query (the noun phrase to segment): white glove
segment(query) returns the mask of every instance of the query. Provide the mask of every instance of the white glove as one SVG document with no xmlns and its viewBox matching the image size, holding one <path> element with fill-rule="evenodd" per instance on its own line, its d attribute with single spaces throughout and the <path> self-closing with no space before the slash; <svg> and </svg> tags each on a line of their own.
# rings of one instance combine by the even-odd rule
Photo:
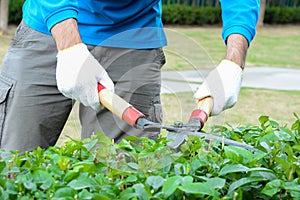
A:
<svg viewBox="0 0 300 200">
<path fill-rule="evenodd" d="M 213 97 L 213 106 L 212 110 L 211 115 L 217 115 L 226 109 L 233 107 L 237 101 L 242 81 L 242 76 L 243 72 L 240 66 L 235 63 L 228 60 L 222 60 L 222 62 L 213 70 L 209 73 L 205 80 L 202 84 L 198 89 L 194 95 L 194 99 L 198 100 L 209 96 Z"/>
<path fill-rule="evenodd" d="M 89 106 L 95 110 L 98 110 L 100 105 L 99 101 L 97 88 L 97 84 L 100 83 L 105 87 L 113 92 L 114 92 L 114 85 L 112 81 L 105 70 L 89 51 L 86 45 L 81 43 L 71 47 L 58 52 L 57 57 L 57 64 L 56 75 L 57 85 L 60 92 L 65 96 L 76 100 L 86 106 Z"/>
</svg>

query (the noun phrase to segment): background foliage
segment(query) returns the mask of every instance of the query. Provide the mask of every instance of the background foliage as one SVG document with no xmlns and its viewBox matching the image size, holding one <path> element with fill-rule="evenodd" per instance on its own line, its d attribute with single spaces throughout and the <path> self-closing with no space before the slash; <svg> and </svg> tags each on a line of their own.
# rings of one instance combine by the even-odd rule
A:
<svg viewBox="0 0 300 200">
<path fill-rule="evenodd" d="M 215 24 L 219 25 L 222 23 L 221 16 L 221 9 L 219 6 L 209 7 L 196 7 L 190 6 L 180 5 L 174 4 L 176 5 L 163 5 L 163 20 L 164 24 L 192 25 L 210 25 Z M 291 24 L 300 23 L 300 7 L 267 7 L 265 11 L 265 15 L 264 22 L 266 24 Z"/>
<path fill-rule="evenodd" d="M 202 25 L 221 24 L 221 10 L 220 5 L 218 0 L 163 0 L 163 20 L 165 24 L 195 25 Z M 279 24 L 296 23 L 300 23 L 300 7 L 300 0 L 267 0 L 265 16 L 265 23 L 270 24 Z M 25 0 L 10 0 L 9 13 L 9 23 L 13 23 L 15 24 L 19 23 L 22 17 L 22 5 Z"/>
<path fill-rule="evenodd" d="M 162 0 L 163 4 L 176 4 L 181 5 L 198 7 L 211 6 L 218 6 L 220 5 L 219 0 Z M 275 7 L 273 6 L 280 7 L 295 7 L 300 6 L 300 1 L 298 0 L 267 0 L 266 2 L 266 6 L 269 7 Z"/>
</svg>

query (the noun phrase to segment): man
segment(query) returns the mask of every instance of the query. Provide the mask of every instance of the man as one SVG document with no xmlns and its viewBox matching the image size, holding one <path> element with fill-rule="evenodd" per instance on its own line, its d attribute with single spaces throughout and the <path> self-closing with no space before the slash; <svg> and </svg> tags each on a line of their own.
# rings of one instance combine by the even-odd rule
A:
<svg viewBox="0 0 300 200">
<path fill-rule="evenodd" d="M 88 137 L 98 129 L 117 141 L 127 135 L 145 136 L 155 138 L 158 133 L 144 133 L 130 126 L 110 113 L 107 109 L 102 108 L 98 101 L 97 90 L 98 82 L 125 99 L 142 112 L 152 121 L 161 123 L 160 84 L 160 70 L 165 62 L 162 47 L 167 44 L 161 20 L 161 2 L 157 0 L 126 0 L 122 1 L 102 0 L 68 0 L 52 1 L 26 0 L 23 9 L 23 20 L 18 28 L 3 62 L 0 83 L 1 114 L 0 112 L 1 148 L 8 150 L 31 150 L 39 146 L 46 148 L 55 144 L 70 113 L 73 103 L 72 99 L 80 102 L 80 119 L 82 126 L 82 137 Z M 233 106 L 236 102 L 240 87 L 247 49 L 254 36 L 259 10 L 259 0 L 222 0 L 223 31 L 222 35 L 227 46 L 225 59 L 210 73 L 205 81 L 194 95 L 197 100 L 211 95 L 214 100 L 212 115 L 217 115 L 224 110 Z"/>
</svg>

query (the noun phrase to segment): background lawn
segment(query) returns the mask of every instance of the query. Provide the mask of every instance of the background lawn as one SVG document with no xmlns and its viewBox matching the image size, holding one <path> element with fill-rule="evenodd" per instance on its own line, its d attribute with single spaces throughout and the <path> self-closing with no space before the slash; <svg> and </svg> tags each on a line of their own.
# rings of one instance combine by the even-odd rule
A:
<svg viewBox="0 0 300 200">
<path fill-rule="evenodd" d="M 169 42 L 169 46 L 165 48 L 167 62 L 163 70 L 206 69 L 212 69 L 224 57 L 225 49 L 221 36 L 221 31 L 220 27 L 181 27 L 166 27 Z M 300 106 L 300 91 L 280 91 L 260 89 L 242 88 L 237 105 L 233 108 L 216 117 L 211 117 L 203 130 L 209 131 L 212 125 L 223 125 L 227 123 L 234 125 L 258 124 L 258 117 L 266 114 L 283 125 L 287 124 L 289 127 L 294 120 L 293 112 L 300 114 L 299 110 Z M 257 34 L 248 52 L 246 66 L 270 66 L 292 68 L 300 68 L 300 57 L 298 56 L 300 51 L 300 26 L 286 25 L 288 26 L 268 26 L 258 29 Z M 194 108 L 195 104 L 191 93 L 179 93 L 170 95 L 162 95 L 162 99 L 164 116 L 164 123 L 168 124 L 172 123 L 176 120 L 181 120 L 185 122 Z M 78 118 L 78 103 L 76 103 L 58 143 L 59 145 L 63 144 L 67 137 L 80 138 L 80 124 Z M 0 36 L 0 65 L 2 62 L 3 57 L 9 46 L 10 40 L 15 30 L 14 25 L 10 29 L 10 34 L 5 36 Z"/>
<path fill-rule="evenodd" d="M 164 69 L 168 70 L 177 69 L 175 70 L 199 68 L 200 69 L 214 67 L 225 55 L 225 47 L 221 35 L 221 28 L 217 27 L 187 27 L 182 26 L 178 27 L 166 27 L 169 43 L 168 47 L 165 48 L 168 61 Z M 258 28 L 256 37 L 254 39 L 248 52 L 246 65 L 247 67 L 254 66 L 270 66 L 281 67 L 300 68 L 300 57 L 298 52 L 300 52 L 300 26 L 293 25 L 277 26 L 269 26 L 267 25 L 262 28 Z"/>
</svg>

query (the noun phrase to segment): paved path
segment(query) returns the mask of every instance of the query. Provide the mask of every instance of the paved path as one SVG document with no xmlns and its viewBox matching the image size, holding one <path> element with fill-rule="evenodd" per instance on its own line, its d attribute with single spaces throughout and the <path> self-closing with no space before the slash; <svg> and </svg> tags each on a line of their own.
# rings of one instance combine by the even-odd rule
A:
<svg viewBox="0 0 300 200">
<path fill-rule="evenodd" d="M 300 69 L 277 68 L 271 67 L 264 66 L 260 67 L 246 67 L 244 72 L 243 79 L 242 87 L 260 88 L 280 90 L 295 90 L 300 91 Z M 185 71 L 162 71 L 162 93 L 171 93 L 182 92 L 195 91 L 200 84 L 206 76 L 210 70 L 196 70 L 198 71 L 190 70 Z"/>
</svg>

